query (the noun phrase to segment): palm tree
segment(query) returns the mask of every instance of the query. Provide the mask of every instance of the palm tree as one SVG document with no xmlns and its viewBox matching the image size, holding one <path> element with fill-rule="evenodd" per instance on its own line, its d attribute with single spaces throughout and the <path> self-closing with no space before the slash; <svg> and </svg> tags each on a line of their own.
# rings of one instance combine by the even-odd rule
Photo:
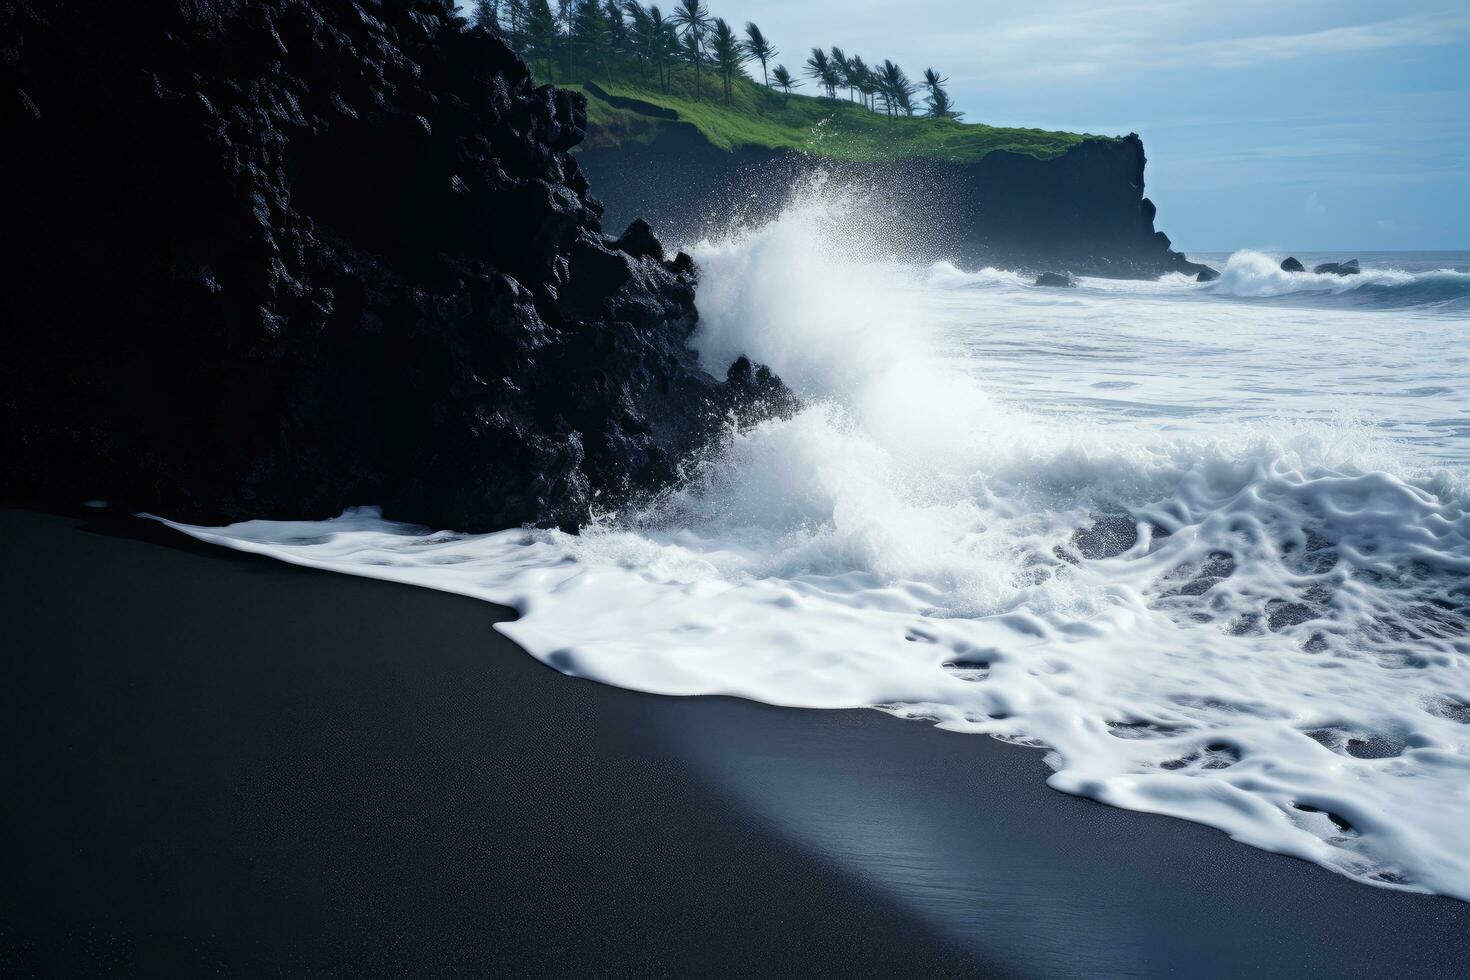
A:
<svg viewBox="0 0 1470 980">
<path fill-rule="evenodd" d="M 743 65 L 749 57 L 735 32 L 723 18 L 716 18 L 713 23 L 710 44 L 714 62 L 723 76 L 725 104 L 731 104 L 731 80 L 736 73 L 742 73 Z"/>
<path fill-rule="evenodd" d="M 611 82 L 611 73 L 607 62 L 606 53 L 609 40 L 609 29 L 597 0 L 583 0 L 577 11 L 574 27 L 574 36 L 568 38 L 569 47 L 575 39 L 583 42 L 592 61 L 601 65 Z"/>
<path fill-rule="evenodd" d="M 917 89 L 910 84 L 901 87 L 895 91 L 895 101 L 898 111 L 908 117 L 913 117 L 915 108 L 912 98 Z"/>
<path fill-rule="evenodd" d="M 701 93 L 701 80 L 700 71 L 703 58 L 703 40 L 710 27 L 710 13 L 703 0 L 680 0 L 670 21 L 684 32 L 683 50 L 686 58 L 694 64 L 696 81 L 695 90 L 695 99 L 699 100 Z"/>
<path fill-rule="evenodd" d="M 663 67 L 663 91 L 669 91 L 669 85 L 673 83 L 673 69 L 669 64 L 679 59 L 679 28 L 669 19 L 665 18 L 660 22 L 659 23 L 659 52 L 660 62 Z"/>
<path fill-rule="evenodd" d="M 534 57 L 538 56 L 544 58 L 546 66 L 546 80 L 550 81 L 553 55 L 557 32 L 556 20 L 550 9 L 548 0 L 529 0 L 528 11 L 528 31 L 530 39 L 529 51 Z"/>
<path fill-rule="evenodd" d="M 620 0 L 603 0 L 602 15 L 605 26 L 607 42 L 613 52 L 621 53 L 629 51 L 629 30 L 624 15 L 624 8 Z"/>
<path fill-rule="evenodd" d="M 511 47 L 519 54 L 526 58 L 528 52 L 527 45 L 528 22 L 530 18 L 527 0 L 504 0 L 505 20 L 503 31 Z"/>
<path fill-rule="evenodd" d="M 770 82 L 767 72 L 768 61 L 773 59 L 780 53 L 765 36 L 758 26 L 752 22 L 748 22 L 745 27 L 746 39 L 743 46 L 749 58 L 756 60 L 761 64 L 763 75 L 763 83 L 769 88 Z"/>
<path fill-rule="evenodd" d="M 656 35 L 656 51 L 663 80 L 664 92 L 668 91 L 670 83 L 670 62 L 681 57 L 681 47 L 676 25 L 669 19 L 663 18 L 655 6 L 650 12 Z"/>
<path fill-rule="evenodd" d="M 651 53 L 649 23 L 649 12 L 636 0 L 626 0 L 625 7 L 630 23 L 628 29 L 630 48 L 638 65 L 640 81 L 646 74 L 647 67 L 651 59 Z"/>
<path fill-rule="evenodd" d="M 640 76 L 646 65 L 652 65 L 657 72 L 661 91 L 667 91 L 667 81 L 665 67 L 669 54 L 674 46 L 670 44 L 668 34 L 673 29 L 656 5 L 645 8 L 635 0 L 627 0 L 626 9 L 631 20 L 631 39 L 634 53 L 639 61 Z"/>
<path fill-rule="evenodd" d="M 565 81 L 572 81 L 574 68 L 574 39 L 576 32 L 576 25 L 578 10 L 578 0 L 559 0 L 559 5 L 556 17 L 559 32 L 565 44 L 566 54 L 566 76 Z"/>
<path fill-rule="evenodd" d="M 783 106 L 789 103 L 789 96 L 793 88 L 799 87 L 801 83 L 795 79 L 784 65 L 778 65 L 774 71 L 773 76 L 776 86 L 782 89 L 784 93 Z"/>
<path fill-rule="evenodd" d="M 829 98 L 836 98 L 836 91 L 840 86 L 842 81 L 840 73 L 835 64 L 829 60 L 826 71 L 822 80 L 827 89 Z"/>
<path fill-rule="evenodd" d="M 831 48 L 830 61 L 841 84 L 849 89 L 849 97 L 851 101 L 853 87 L 851 83 L 851 63 L 841 48 L 835 46 Z"/>
<path fill-rule="evenodd" d="M 827 89 L 829 97 L 835 97 L 834 69 L 825 51 L 819 48 L 813 48 L 812 53 L 804 65 L 806 74 L 816 80 Z"/>
<path fill-rule="evenodd" d="M 699 43 L 693 35 L 686 33 L 678 39 L 678 58 L 694 66 L 696 81 L 695 97 L 697 101 L 701 97 L 700 78 L 700 71 L 703 61 L 703 54 Z"/>
<path fill-rule="evenodd" d="M 883 99 L 887 115 L 893 115 L 901 112 L 907 115 L 913 115 L 912 96 L 916 89 L 899 66 L 886 59 L 877 72 L 877 89 L 879 97 Z"/>
<path fill-rule="evenodd" d="M 964 117 L 964 112 L 956 111 L 955 105 L 945 89 L 941 88 L 936 90 L 925 99 L 931 117 L 958 120 Z"/>
<path fill-rule="evenodd" d="M 874 90 L 871 71 L 860 56 L 854 55 L 848 61 L 849 68 L 848 79 L 848 85 L 856 89 L 859 95 L 862 105 L 866 108 L 872 109 L 871 100 Z"/>
<path fill-rule="evenodd" d="M 929 115 L 933 117 L 958 119 L 963 113 L 956 112 L 954 104 L 944 87 L 950 81 L 931 68 L 925 70 L 922 84 L 928 91 L 925 101 L 929 108 Z"/>
<path fill-rule="evenodd" d="M 500 0 L 475 0 L 472 10 L 473 21 L 476 26 L 486 30 L 499 30 L 499 12 Z"/>
</svg>

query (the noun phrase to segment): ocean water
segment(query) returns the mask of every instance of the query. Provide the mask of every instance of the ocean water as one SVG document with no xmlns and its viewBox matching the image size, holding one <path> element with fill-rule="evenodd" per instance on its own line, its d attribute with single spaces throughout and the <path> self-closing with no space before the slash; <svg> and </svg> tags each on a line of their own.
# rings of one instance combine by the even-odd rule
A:
<svg viewBox="0 0 1470 980">
<path fill-rule="evenodd" d="M 513 605 L 522 616 L 500 628 L 537 658 L 566 673 L 671 695 L 723 694 L 810 708 L 869 706 L 911 720 L 1038 747 L 1051 767 L 1050 786 L 1118 806 L 1201 821 L 1255 846 L 1300 857 L 1371 884 L 1470 898 L 1470 369 L 1470 253 L 1363 255 L 1365 274 L 1349 279 L 1280 273 L 1277 254 L 1210 256 L 1223 275 L 1217 283 L 1084 281 L 1074 290 L 1038 290 L 1013 273 L 911 264 L 860 198 L 817 187 L 796 198 L 779 221 L 692 248 L 701 268 L 699 352 L 715 375 L 741 352 L 773 366 L 806 401 L 797 416 L 739 432 L 689 468 L 679 486 L 626 512 L 604 514 L 578 534 L 522 529 L 477 536 L 389 523 L 367 508 L 321 523 L 249 522 L 225 528 L 184 528 L 201 539 L 302 564 L 428 586 Z"/>
</svg>

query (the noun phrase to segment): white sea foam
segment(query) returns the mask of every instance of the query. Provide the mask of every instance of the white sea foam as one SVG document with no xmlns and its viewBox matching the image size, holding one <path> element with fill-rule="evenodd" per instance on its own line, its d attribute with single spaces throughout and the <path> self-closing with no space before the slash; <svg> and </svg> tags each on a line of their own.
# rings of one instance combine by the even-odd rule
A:
<svg viewBox="0 0 1470 980">
<path fill-rule="evenodd" d="M 1309 271 L 1296 273 L 1282 271 L 1278 259 L 1248 249 L 1232 254 L 1221 273 L 1220 279 L 1204 288 L 1214 293 L 1246 298 L 1274 298 L 1287 296 L 1348 298 L 1371 306 L 1404 308 L 1443 305 L 1461 312 L 1470 311 L 1470 273 L 1451 269 L 1442 269 L 1412 272 L 1391 268 L 1366 268 L 1356 275 L 1317 274 Z"/>
<path fill-rule="evenodd" d="M 1032 290 L 1013 274 L 910 267 L 856 253 L 852 243 L 873 240 L 845 202 L 817 194 L 765 229 L 699 248 L 702 358 L 716 375 L 740 352 L 772 365 L 808 402 L 799 415 L 737 434 L 664 496 L 572 534 L 524 529 L 476 537 L 393 525 L 366 509 L 323 523 L 254 523 L 186 530 L 203 539 L 304 564 L 423 585 L 511 604 L 522 616 L 501 628 L 535 656 L 565 672 L 663 694 L 723 694 L 814 708 L 871 706 L 954 729 L 1046 746 L 1057 789 L 1218 826 L 1242 841 L 1305 858 L 1374 884 L 1470 897 L 1470 501 L 1464 481 L 1465 446 L 1431 421 L 1460 407 L 1438 377 L 1444 357 L 1389 371 L 1419 394 L 1393 405 L 1403 423 L 1387 432 L 1363 410 L 1383 404 L 1392 380 L 1354 375 L 1320 352 L 1326 336 L 1351 367 L 1395 321 L 1224 302 L 1190 283 L 1085 283 L 1075 291 Z M 1272 412 L 1237 405 L 1221 365 L 1251 402 L 1269 377 Z M 1226 291 L 1263 274 L 1252 257 L 1226 268 Z"/>
<path fill-rule="evenodd" d="M 1282 271 L 1279 260 L 1259 252 L 1246 250 L 1233 254 L 1221 272 L 1221 278 L 1210 287 L 1215 291 L 1243 297 L 1271 297 L 1300 292 L 1343 293 L 1358 289 L 1367 284 L 1394 286 L 1411 283 L 1416 277 L 1410 273 L 1390 269 L 1368 270 L 1355 276 L 1340 276 L 1335 274 L 1304 272 L 1297 273 Z"/>
</svg>

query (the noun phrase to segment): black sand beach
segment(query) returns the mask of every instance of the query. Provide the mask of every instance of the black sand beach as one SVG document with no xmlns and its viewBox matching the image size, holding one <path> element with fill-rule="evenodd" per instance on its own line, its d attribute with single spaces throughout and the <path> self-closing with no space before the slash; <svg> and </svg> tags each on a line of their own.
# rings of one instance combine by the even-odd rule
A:
<svg viewBox="0 0 1470 980">
<path fill-rule="evenodd" d="M 0 704 L 5 752 L 0 973 L 9 976 L 824 976 L 1134 975 L 1463 976 L 1470 974 L 1470 904 L 1361 886 L 1313 866 L 1239 845 L 1203 826 L 1116 810 L 1048 790 L 1040 753 L 863 711 L 793 711 L 726 699 L 649 697 L 559 675 L 520 651 L 491 628 L 507 611 L 469 599 L 309 570 L 202 546 L 157 525 L 103 511 L 69 516 L 0 511 L 5 649 Z"/>
</svg>

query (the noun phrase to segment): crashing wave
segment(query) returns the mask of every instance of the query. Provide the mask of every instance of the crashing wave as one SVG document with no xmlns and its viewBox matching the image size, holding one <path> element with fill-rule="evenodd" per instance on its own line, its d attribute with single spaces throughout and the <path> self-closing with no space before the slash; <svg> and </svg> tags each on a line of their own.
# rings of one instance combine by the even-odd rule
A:
<svg viewBox="0 0 1470 980">
<path fill-rule="evenodd" d="M 1120 806 L 1190 819 L 1380 886 L 1470 897 L 1470 494 L 1462 471 L 1427 467 L 1356 420 L 1227 422 L 1208 435 L 1092 421 L 1079 412 L 1043 413 L 995 393 L 971 344 L 979 294 L 1043 325 L 1059 314 L 1095 318 L 1101 299 L 1030 291 L 1013 276 L 894 264 L 875 230 L 842 200 L 817 194 L 764 228 L 698 247 L 701 363 L 717 376 L 738 353 L 769 363 L 807 400 L 804 411 L 729 435 L 721 450 L 689 466 L 679 486 L 626 512 L 606 515 L 576 534 L 521 529 L 477 537 L 390 524 L 363 510 L 326 522 L 185 529 L 197 537 L 299 563 L 418 584 L 512 605 L 522 615 L 500 629 L 560 671 L 653 693 L 730 695 L 813 708 L 868 706 L 953 729 L 1046 747 L 1051 786 Z M 1052 347 L 1013 341 L 1035 363 L 1066 356 L 1117 357 L 1061 330 Z M 1256 258 L 1236 257 L 1217 286 L 1225 290 L 1272 279 Z M 1176 285 L 1107 285 L 1128 305 L 1142 291 L 1181 293 Z"/>
</svg>

